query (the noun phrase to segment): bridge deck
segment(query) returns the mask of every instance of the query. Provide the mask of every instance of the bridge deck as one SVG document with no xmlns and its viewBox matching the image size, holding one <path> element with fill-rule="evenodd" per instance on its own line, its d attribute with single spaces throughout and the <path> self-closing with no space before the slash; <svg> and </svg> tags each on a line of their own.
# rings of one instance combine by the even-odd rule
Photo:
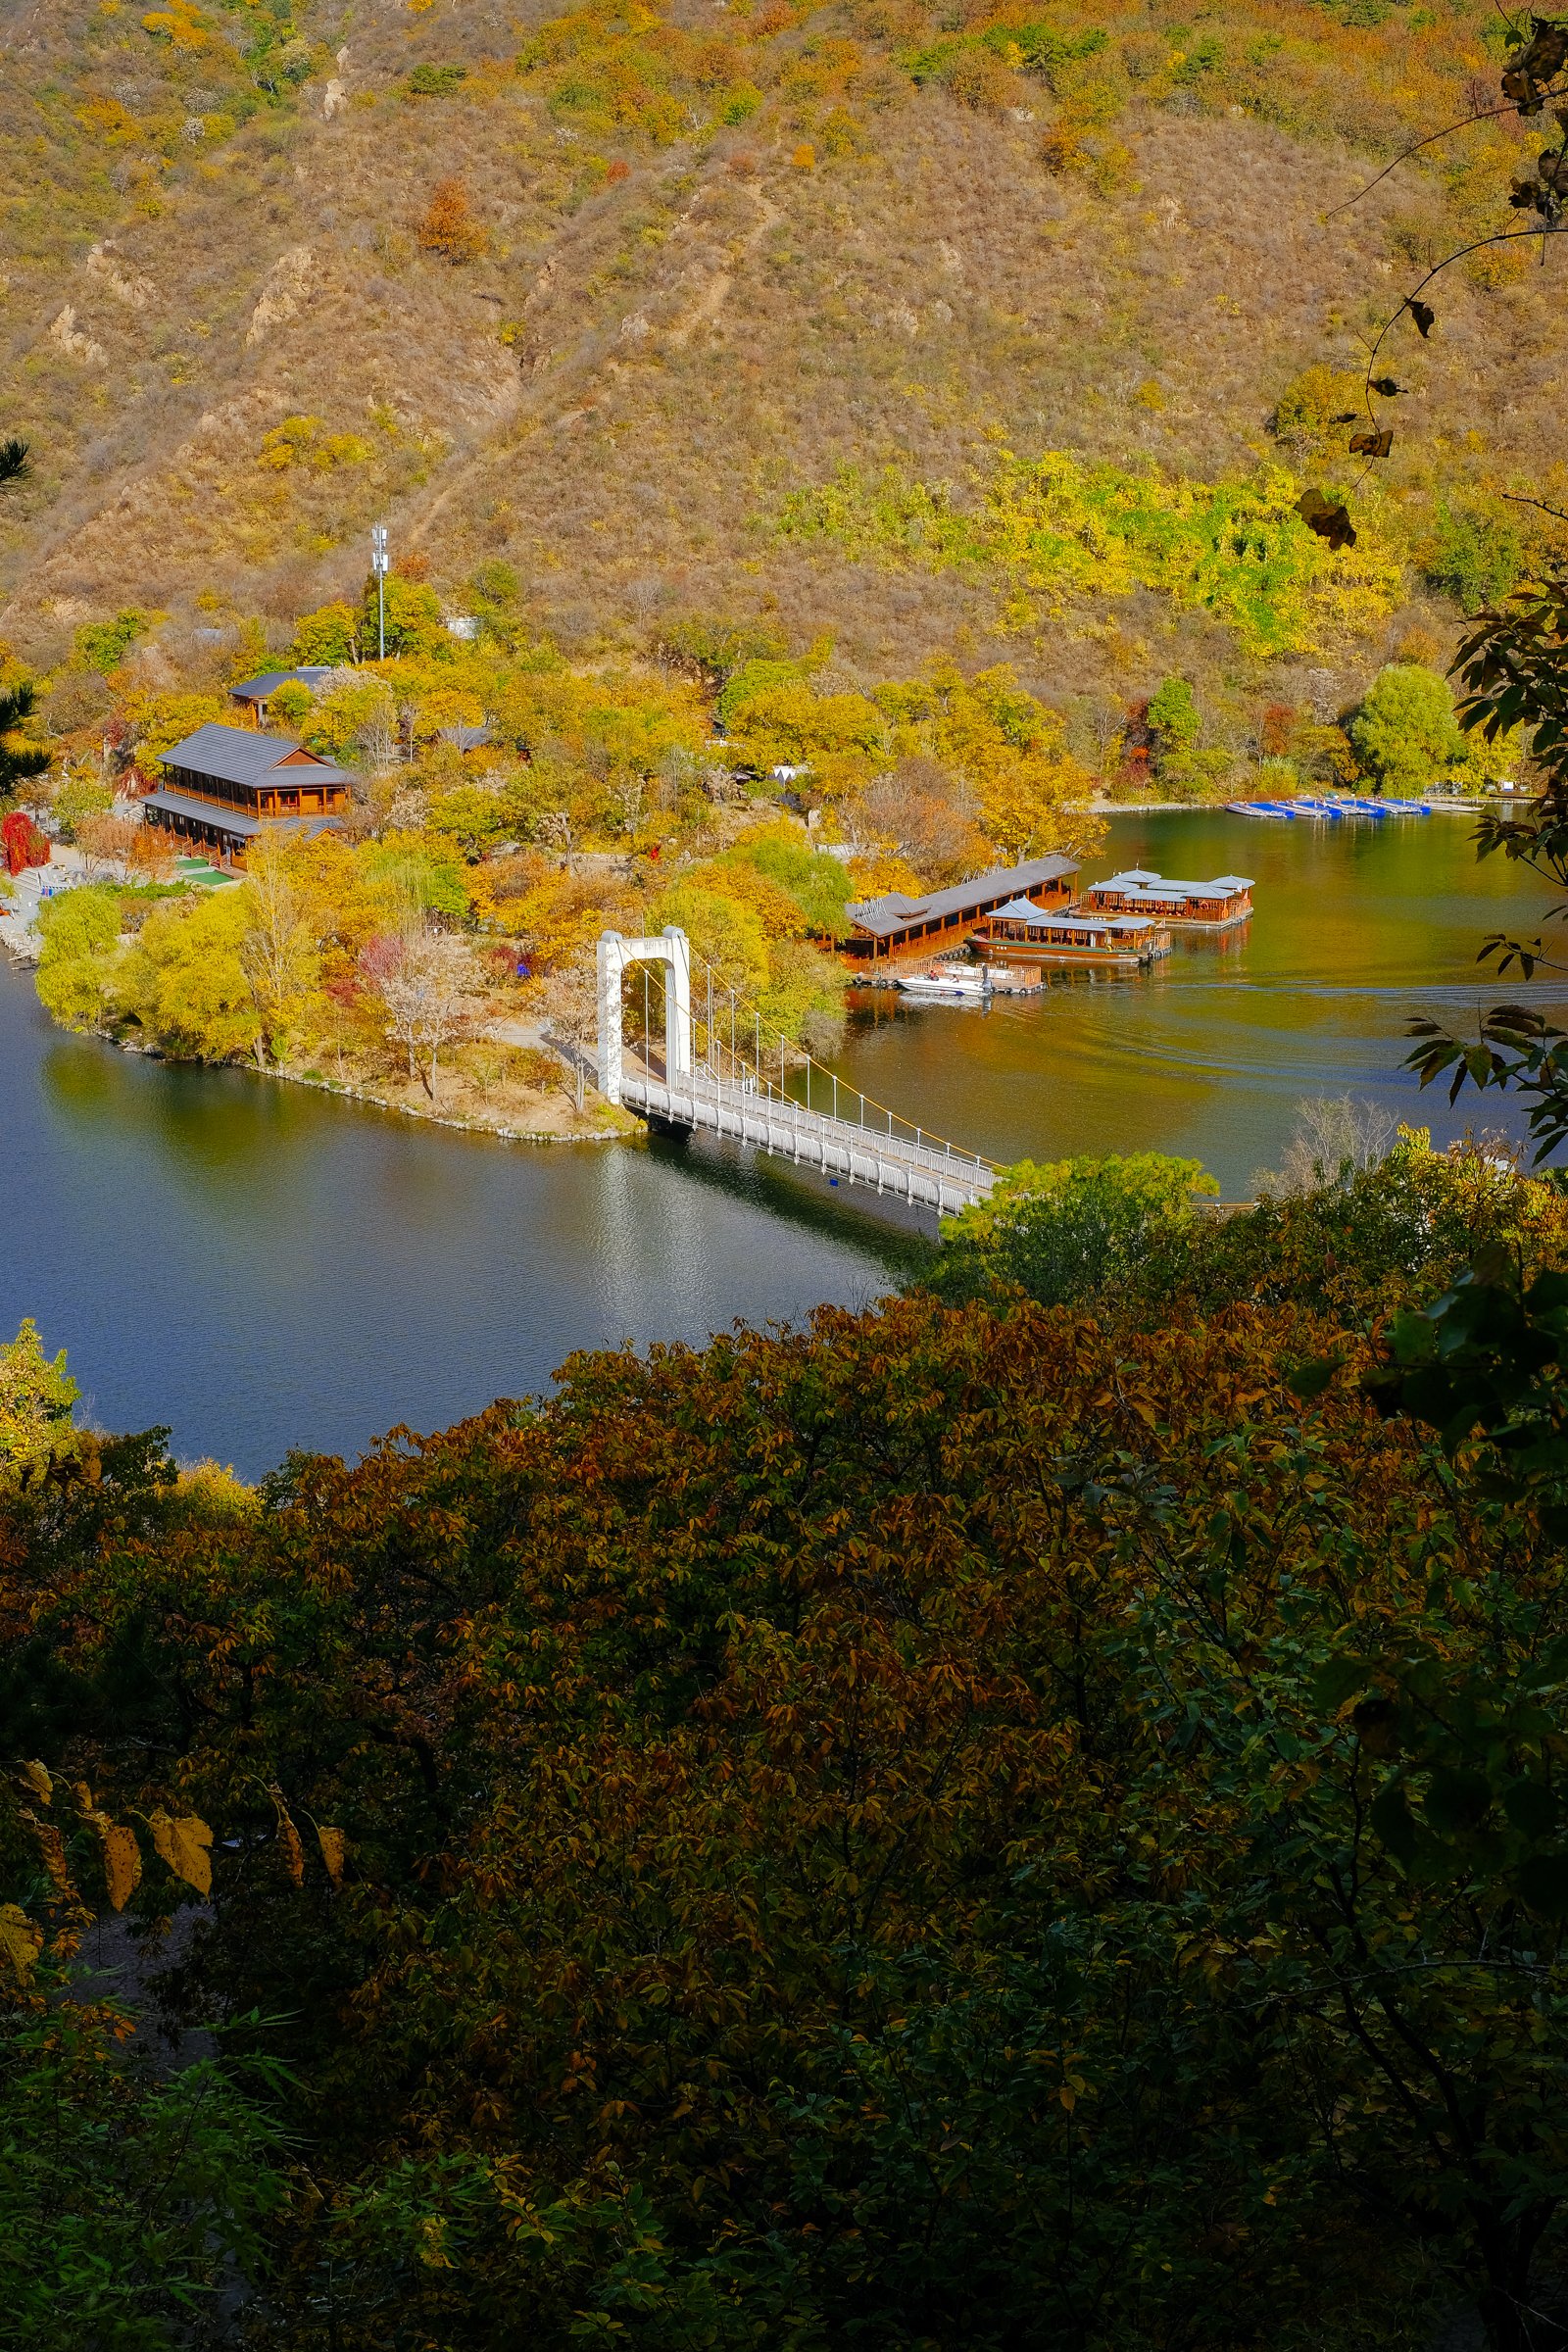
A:
<svg viewBox="0 0 1568 2352">
<path fill-rule="evenodd" d="M 621 1102 L 662 1123 L 680 1128 L 702 1128 L 842 1178 L 943 1213 L 952 1213 L 989 1197 L 996 1179 L 995 1169 L 979 1157 L 917 1138 L 880 1133 L 873 1127 L 810 1110 L 794 1101 L 698 1068 L 689 1078 L 664 1079 L 628 1054 L 621 1077 Z"/>
</svg>

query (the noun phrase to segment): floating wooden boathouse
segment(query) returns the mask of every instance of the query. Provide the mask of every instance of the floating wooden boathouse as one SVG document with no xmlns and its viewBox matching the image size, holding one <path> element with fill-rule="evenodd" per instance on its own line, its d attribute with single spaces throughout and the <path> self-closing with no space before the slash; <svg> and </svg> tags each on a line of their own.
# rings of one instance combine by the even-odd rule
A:
<svg viewBox="0 0 1568 2352">
<path fill-rule="evenodd" d="M 1142 916 L 1189 929 L 1226 930 L 1249 919 L 1252 913 L 1251 879 L 1229 874 L 1206 881 L 1173 880 L 1143 869 L 1130 869 L 1088 887 L 1077 902 L 1075 911 L 1089 915 Z"/>
<path fill-rule="evenodd" d="M 1170 952 L 1170 933 L 1164 925 L 1147 914 L 1110 915 L 1042 909 L 1019 898 L 996 909 L 984 919 L 971 938 L 970 947 L 988 961 L 1054 967 L 1068 966 L 1138 970 Z"/>
<path fill-rule="evenodd" d="M 873 962 L 912 953 L 927 956 L 959 943 L 972 925 L 1008 902 L 1020 899 L 1034 906 L 1067 906 L 1078 868 L 1073 860 L 1054 854 L 1007 869 L 993 870 L 952 888 L 932 892 L 917 900 L 896 892 L 846 908 L 853 930 L 840 952 L 849 959 Z"/>
</svg>

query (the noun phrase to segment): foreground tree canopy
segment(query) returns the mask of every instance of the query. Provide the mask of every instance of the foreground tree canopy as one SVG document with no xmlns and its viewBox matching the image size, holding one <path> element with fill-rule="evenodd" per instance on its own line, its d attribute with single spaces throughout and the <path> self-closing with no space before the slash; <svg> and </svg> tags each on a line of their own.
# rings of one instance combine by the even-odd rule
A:
<svg viewBox="0 0 1568 2352">
<path fill-rule="evenodd" d="M 397 1433 L 360 1466 L 299 1455 L 254 1495 L 211 1472 L 177 1479 L 154 1441 L 32 1440 L 12 1460 L 0 1532 L 8 1753 L 8 2101 L 49 2065 L 72 2117 L 111 2080 L 151 2165 L 188 2079 L 142 2080 L 124 2054 L 71 2076 L 59 1993 L 83 1918 L 113 1902 L 150 1936 L 169 2011 L 225 2025 L 207 2120 L 181 2146 L 244 2145 L 253 2205 L 218 2198 L 221 2162 L 183 2180 L 180 2209 L 240 2262 L 260 2341 L 306 2348 L 548 2343 L 1186 2346 L 1425 2344 L 1444 2313 L 1479 2304 L 1496 2345 L 1519 2346 L 1555 2261 L 1565 2144 L 1563 1772 L 1568 1584 L 1548 1516 L 1364 1394 L 1389 1312 L 1438 1289 L 1490 1242 L 1535 1270 L 1561 1259 L 1565 1212 L 1554 1189 L 1408 1138 L 1378 1166 L 1220 1223 L 1190 1211 L 1193 1170 L 1135 1166 L 1113 1216 L 1114 1171 L 1047 1179 L 978 1238 L 962 1304 L 918 1290 L 859 1315 L 822 1309 L 806 1331 L 573 1360 L 548 1405 L 505 1405 L 428 1441 Z M 1098 1234 L 1078 1299 L 1045 1308 L 1015 1285 L 1004 1251 L 1016 1222 L 1050 1281 Z M 142 2343 L 174 2342 L 190 2234 L 137 2287 Z M 38 2159 L 20 2183 L 34 2234 L 58 2241 L 59 2179 Z M 29 1342 L 36 1413 L 14 1382 L 19 1428 L 52 1422 L 59 1370 Z M 189 1937 L 157 1947 L 157 1924 L 201 1895 Z"/>
</svg>

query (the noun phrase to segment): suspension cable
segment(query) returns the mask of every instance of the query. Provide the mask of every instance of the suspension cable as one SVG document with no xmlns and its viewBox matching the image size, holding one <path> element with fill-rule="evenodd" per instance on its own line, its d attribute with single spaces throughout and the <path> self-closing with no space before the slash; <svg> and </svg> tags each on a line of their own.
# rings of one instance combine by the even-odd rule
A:
<svg viewBox="0 0 1568 2352">
<path fill-rule="evenodd" d="M 777 1037 L 780 1049 L 780 1100 L 807 1109 L 808 1117 L 820 1117 L 809 1105 L 809 1074 L 812 1067 L 832 1082 L 833 1117 L 838 1122 L 839 1077 L 772 1023 L 767 1024 L 768 1037 Z M 754 1014 L 755 1059 L 752 1072 L 759 1088 L 771 1096 L 772 1084 L 761 1068 L 764 1026 L 760 1007 L 727 985 L 706 958 L 698 957 L 708 983 L 709 1004 L 708 1051 L 710 1061 L 713 1039 L 713 992 L 715 980 L 730 1002 L 730 1081 L 745 1064 L 736 1048 L 737 1015 L 749 1008 Z M 869 1110 L 887 1118 L 887 1138 L 893 1141 L 895 1121 L 908 1130 L 917 1152 L 957 1155 L 976 1165 L 994 1170 L 997 1164 L 984 1155 L 910 1121 L 859 1088 L 855 1089 L 861 1106 L 859 1124 L 865 1127 Z M 806 1066 L 807 1101 L 804 1105 L 786 1092 L 785 1055 L 792 1051 Z"/>
</svg>

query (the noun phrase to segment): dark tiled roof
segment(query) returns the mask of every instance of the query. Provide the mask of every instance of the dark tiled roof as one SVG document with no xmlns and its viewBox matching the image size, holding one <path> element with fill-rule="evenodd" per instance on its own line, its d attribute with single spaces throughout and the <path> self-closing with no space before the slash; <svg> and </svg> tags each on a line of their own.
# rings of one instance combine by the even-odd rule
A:
<svg viewBox="0 0 1568 2352">
<path fill-rule="evenodd" d="M 263 702 L 269 699 L 280 685 L 286 682 L 300 682 L 313 690 L 331 674 L 331 664 L 308 665 L 263 673 L 252 679 L 233 686 L 229 690 L 231 699 L 247 703 Z"/>
<path fill-rule="evenodd" d="M 929 920 L 956 919 L 988 903 L 1020 895 L 1077 873 L 1077 862 L 1054 854 L 1008 869 L 996 870 L 915 900 L 896 892 L 848 907 L 846 913 L 857 929 L 883 938 Z"/>
<path fill-rule="evenodd" d="M 295 740 L 209 721 L 161 757 L 163 767 L 182 769 L 241 786 L 253 787 L 352 782 L 347 770 L 313 754 L 307 756 L 308 760 L 286 769 L 280 763 L 303 749 Z"/>
<path fill-rule="evenodd" d="M 455 724 L 437 730 L 438 739 L 464 752 L 479 749 L 489 745 L 492 739 L 489 725 Z"/>
<path fill-rule="evenodd" d="M 311 814 L 281 818 L 260 818 L 174 791 L 161 789 L 144 795 L 141 805 L 144 809 L 156 809 L 201 822 L 237 840 L 248 840 L 266 831 L 301 832 L 308 836 L 335 825 L 339 819 L 329 814 Z"/>
</svg>

